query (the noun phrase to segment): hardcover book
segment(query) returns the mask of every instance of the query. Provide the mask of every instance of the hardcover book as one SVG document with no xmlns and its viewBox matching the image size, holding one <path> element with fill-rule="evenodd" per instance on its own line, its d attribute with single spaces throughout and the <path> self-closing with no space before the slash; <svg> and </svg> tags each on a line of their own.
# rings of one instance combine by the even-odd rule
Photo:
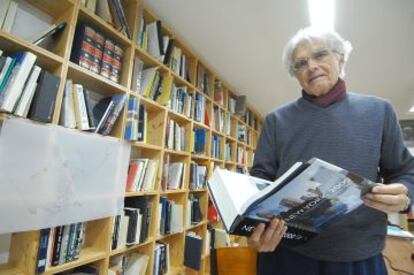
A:
<svg viewBox="0 0 414 275">
<path fill-rule="evenodd" d="M 289 228 L 283 237 L 284 243 L 294 245 L 301 244 L 306 242 L 321 232 L 324 228 L 363 204 L 362 198 L 376 183 L 329 163 L 316 158 L 314 158 L 304 163 L 299 162 L 294 165 L 274 182 L 217 168 L 208 184 L 209 191 L 218 210 L 227 232 L 236 235 L 249 236 L 259 223 L 269 223 L 271 219 L 276 217 L 284 220 Z"/>
</svg>

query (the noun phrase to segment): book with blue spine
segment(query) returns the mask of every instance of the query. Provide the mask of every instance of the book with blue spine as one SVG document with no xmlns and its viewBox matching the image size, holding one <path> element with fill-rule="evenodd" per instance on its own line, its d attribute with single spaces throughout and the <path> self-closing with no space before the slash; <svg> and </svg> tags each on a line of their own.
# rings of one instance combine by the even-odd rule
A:
<svg viewBox="0 0 414 275">
<path fill-rule="evenodd" d="M 125 132 L 124 136 L 125 140 L 134 141 L 138 140 L 138 121 L 139 103 L 139 99 L 135 97 L 132 97 L 128 99 L 128 107 L 126 123 Z"/>
<path fill-rule="evenodd" d="M 49 243 L 50 228 L 40 229 L 40 231 L 39 246 L 38 251 L 37 268 L 36 269 L 38 273 L 40 273 L 44 272 L 46 268 L 47 259 L 48 241 Z"/>
</svg>

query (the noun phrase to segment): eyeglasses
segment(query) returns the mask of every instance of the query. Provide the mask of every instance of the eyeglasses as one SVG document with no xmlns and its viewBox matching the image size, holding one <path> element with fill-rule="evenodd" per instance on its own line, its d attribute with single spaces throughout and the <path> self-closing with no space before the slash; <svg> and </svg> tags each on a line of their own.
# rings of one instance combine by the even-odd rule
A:
<svg viewBox="0 0 414 275">
<path fill-rule="evenodd" d="M 293 71 L 296 72 L 303 70 L 309 67 L 309 59 L 311 59 L 315 62 L 319 64 L 326 62 L 326 61 L 329 56 L 331 52 L 331 50 L 327 49 L 322 49 L 312 53 L 312 55 L 311 56 L 303 59 L 296 60 L 293 64 Z"/>
</svg>

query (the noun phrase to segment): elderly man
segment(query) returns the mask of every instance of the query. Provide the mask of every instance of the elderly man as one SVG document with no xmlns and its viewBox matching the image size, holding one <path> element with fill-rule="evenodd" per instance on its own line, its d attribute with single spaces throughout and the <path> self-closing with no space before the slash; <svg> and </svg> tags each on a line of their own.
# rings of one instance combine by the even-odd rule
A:
<svg viewBox="0 0 414 275">
<path fill-rule="evenodd" d="M 305 161 L 313 157 L 322 159 L 374 181 L 382 184 L 376 187 L 364 199 L 365 204 L 338 221 L 331 224 L 318 236 L 306 244 L 293 247 L 286 246 L 281 240 L 285 229 L 284 222 L 274 219 L 266 229 L 263 224 L 259 225 L 248 240 L 249 245 L 258 249 L 258 274 L 312 275 L 325 274 L 340 275 L 363 274 L 378 275 L 387 274 L 381 253 L 386 233 L 387 213 L 401 211 L 408 208 L 411 200 L 409 194 L 414 194 L 414 159 L 404 145 L 396 114 L 389 103 L 383 99 L 347 92 L 343 78 L 346 61 L 352 48 L 350 43 L 334 32 L 317 32 L 308 28 L 298 32 L 288 43 L 283 54 L 283 60 L 290 74 L 297 79 L 302 89 L 302 97 L 279 108 L 267 115 L 257 148 L 251 175 L 271 180 L 275 180 L 297 161 Z"/>
</svg>

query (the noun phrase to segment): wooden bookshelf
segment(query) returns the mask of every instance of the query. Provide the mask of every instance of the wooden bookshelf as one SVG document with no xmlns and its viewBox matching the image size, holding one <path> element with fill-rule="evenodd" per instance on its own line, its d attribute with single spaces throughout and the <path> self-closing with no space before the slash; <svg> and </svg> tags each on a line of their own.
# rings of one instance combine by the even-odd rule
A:
<svg viewBox="0 0 414 275">
<path fill-rule="evenodd" d="M 158 240 L 170 245 L 170 274 L 209 274 L 209 253 L 203 252 L 200 272 L 183 267 L 186 232 L 195 232 L 203 238 L 207 236 L 207 225 L 208 193 L 207 188 L 190 190 L 189 186 L 190 170 L 189 165 L 192 161 L 210 168 L 207 175 L 211 175 L 213 165 L 235 171 L 237 167 L 243 167 L 246 171 L 252 167 L 254 151 L 263 125 L 263 117 L 250 106 L 246 107 L 256 124 L 250 123 L 230 112 L 228 105 L 230 96 L 234 99 L 237 95 L 227 83 L 190 49 L 183 43 L 178 34 L 174 33 L 168 26 L 162 25 L 162 33 L 170 36 L 186 56 L 188 63 L 188 79 L 182 77 L 168 66 L 137 45 L 140 26 L 140 13 L 149 22 L 162 19 L 144 6 L 142 0 L 123 0 L 127 21 L 133 33 L 130 39 L 111 25 L 81 4 L 79 0 L 27 0 L 30 4 L 51 16 L 54 23 L 67 22 L 66 28 L 52 47 L 46 50 L 12 34 L 0 31 L 0 48 L 7 55 L 26 50 L 37 55 L 36 64 L 55 75 L 59 76 L 61 80 L 55 104 L 52 124 L 58 125 L 66 80 L 70 79 L 104 96 L 125 95 L 129 98 L 136 97 L 147 110 L 147 142 L 131 142 L 131 158 L 146 158 L 159 161 L 159 168 L 156 175 L 154 190 L 131 192 L 126 192 L 124 197 L 148 197 L 152 208 L 148 239 L 142 243 L 111 250 L 114 216 L 92 221 L 86 221 L 86 239 L 78 260 L 47 268 L 43 274 L 54 274 L 87 264 L 95 266 L 101 274 L 107 274 L 112 257 L 135 252 L 149 255 L 149 260 L 146 275 L 153 274 L 154 249 Z M 205 99 L 205 109 L 210 119 L 210 125 L 167 108 L 152 100 L 132 91 L 134 60 L 136 56 L 144 62 L 144 68 L 158 66 L 161 74 L 172 76 L 174 85 L 186 87 L 189 94 L 202 94 Z M 76 28 L 81 21 L 91 26 L 123 48 L 123 58 L 122 67 L 118 83 L 105 78 L 74 63 L 70 59 Z M 12 237 L 8 263 L 0 265 L 0 274 L 21 274 L 30 275 L 35 274 L 40 233 L 39 231 L 13 233 Z M 158 218 L 160 197 L 164 196 L 184 206 L 183 215 L 187 213 L 187 202 L 190 195 L 198 196 L 203 220 L 196 224 L 187 225 L 184 217 L 181 231 L 165 235 L 159 235 L 157 222 Z M 177 190 L 162 190 L 161 186 L 163 165 L 167 156 L 170 162 L 175 161 L 186 163 L 187 167 L 184 173 L 184 186 Z M 166 148 L 166 124 L 168 119 L 176 121 L 179 125 L 185 128 L 185 150 L 181 151 Z M 192 133 L 194 128 L 206 129 L 205 154 L 199 155 L 191 152 Z M 126 110 L 125 106 L 110 135 L 123 140 L 126 124 Z M 218 131 L 211 122 L 214 112 L 214 108 L 218 108 L 226 116 L 230 116 L 227 123 L 223 116 L 224 124 L 223 131 Z M 207 81 L 206 93 L 198 86 L 197 75 L 199 65 L 204 68 Z M 211 153 L 211 141 L 214 136 L 219 137 L 221 154 L 213 159 Z M 214 100 L 214 86 L 216 79 L 222 83 L 222 104 Z M 237 140 L 237 124 L 244 125 L 250 142 Z M 236 156 L 238 147 L 244 149 L 245 158 L 239 161 Z M 230 158 L 226 159 L 226 143 L 231 150 Z M 9 114 L 0 114 L 2 120 L 9 118 Z M 226 128 L 230 129 L 228 134 Z"/>
</svg>

